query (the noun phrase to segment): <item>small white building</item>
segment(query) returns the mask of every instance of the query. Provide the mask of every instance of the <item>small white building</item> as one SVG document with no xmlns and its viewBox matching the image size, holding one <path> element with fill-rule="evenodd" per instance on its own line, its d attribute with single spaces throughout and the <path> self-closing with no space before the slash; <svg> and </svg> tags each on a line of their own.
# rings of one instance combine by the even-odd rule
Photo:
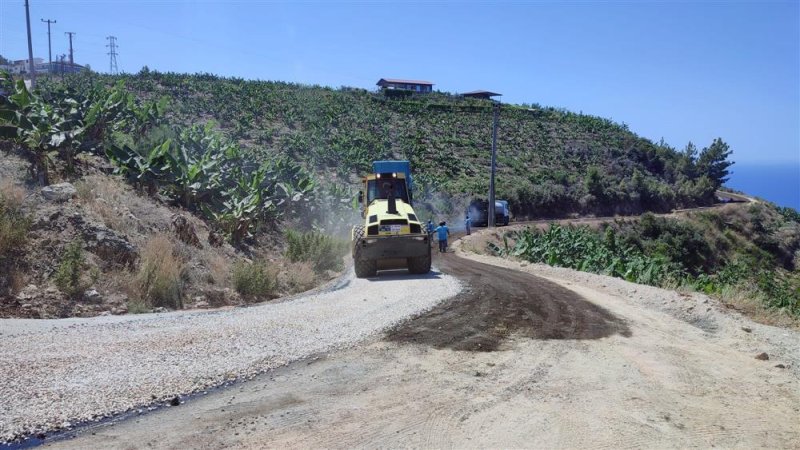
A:
<svg viewBox="0 0 800 450">
<path fill-rule="evenodd" d="M 78 64 L 72 64 L 62 61 L 45 62 L 42 58 L 34 58 L 34 69 L 37 74 L 56 73 L 56 74 L 67 73 L 76 73 L 85 70 L 85 67 Z M 29 73 L 29 59 L 11 61 L 11 64 L 5 65 L 0 65 L 0 70 L 4 70 L 15 75 L 24 75 Z"/>
<path fill-rule="evenodd" d="M 2 69 L 16 75 L 29 73 L 29 60 L 25 59 L 23 60 L 17 60 L 11 61 L 11 64 L 3 66 L 2 65 Z M 37 73 L 41 71 L 40 67 L 44 64 L 46 66 L 42 58 L 34 58 L 34 67 Z M 44 67 L 44 71 L 46 72 L 46 67 Z"/>
</svg>

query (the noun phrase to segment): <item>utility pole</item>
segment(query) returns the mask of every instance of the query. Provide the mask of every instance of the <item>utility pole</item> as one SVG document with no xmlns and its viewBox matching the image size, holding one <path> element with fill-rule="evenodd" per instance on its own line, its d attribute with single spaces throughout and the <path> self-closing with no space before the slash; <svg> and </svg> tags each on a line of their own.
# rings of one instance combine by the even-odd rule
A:
<svg viewBox="0 0 800 450">
<path fill-rule="evenodd" d="M 495 183 L 496 161 L 496 156 L 497 136 L 499 116 L 500 106 L 500 102 L 493 103 L 493 118 L 492 137 L 491 160 L 491 171 L 489 188 L 488 223 L 488 227 L 496 227 L 495 204 Z"/>
<path fill-rule="evenodd" d="M 51 24 L 56 23 L 56 20 L 44 19 L 40 19 L 42 22 L 47 23 L 48 29 L 48 52 L 49 60 L 48 72 L 53 73 L 52 65 L 52 61 L 51 38 Z"/>
<path fill-rule="evenodd" d="M 73 35 L 77 33 L 73 32 L 65 32 L 65 34 L 69 36 L 69 60 L 70 66 L 74 66 L 73 47 L 72 41 L 73 39 Z"/>
<path fill-rule="evenodd" d="M 36 77 L 33 55 L 32 46 L 31 29 L 30 22 L 29 5 L 29 1 L 27 0 L 25 2 L 26 17 L 27 29 L 28 49 L 29 55 L 29 65 L 31 77 L 31 88 L 35 88 L 35 75 Z"/>
<path fill-rule="evenodd" d="M 60 71 L 62 81 L 64 77 L 65 66 L 65 62 L 64 61 L 66 57 L 66 54 L 62 54 L 60 57 Z"/>
<path fill-rule="evenodd" d="M 109 52 L 107 53 L 110 57 L 110 66 L 109 72 L 112 74 L 119 74 L 116 57 L 117 55 L 116 49 L 118 48 L 116 42 L 117 37 L 113 36 L 109 36 L 105 38 L 110 42 L 105 46 L 109 48 Z"/>
</svg>

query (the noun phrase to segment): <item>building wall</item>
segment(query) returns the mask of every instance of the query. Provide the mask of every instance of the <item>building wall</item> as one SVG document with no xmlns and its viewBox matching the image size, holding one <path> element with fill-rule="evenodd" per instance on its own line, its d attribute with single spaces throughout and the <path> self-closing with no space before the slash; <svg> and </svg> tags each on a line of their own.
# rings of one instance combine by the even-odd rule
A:
<svg viewBox="0 0 800 450">
<path fill-rule="evenodd" d="M 37 74 L 56 73 L 77 73 L 86 69 L 82 66 L 77 64 L 71 65 L 65 62 L 63 65 L 59 62 L 53 61 L 51 70 L 51 64 L 42 60 L 41 58 L 34 58 L 34 67 Z M 14 64 L 0 66 L 0 70 L 4 70 L 15 75 L 29 74 L 29 65 L 27 60 L 23 61 L 14 61 Z"/>
<path fill-rule="evenodd" d="M 432 86 L 428 85 L 411 84 L 389 83 L 385 83 L 383 87 L 391 89 L 396 89 L 411 90 L 411 91 L 424 93 L 432 91 Z"/>
</svg>

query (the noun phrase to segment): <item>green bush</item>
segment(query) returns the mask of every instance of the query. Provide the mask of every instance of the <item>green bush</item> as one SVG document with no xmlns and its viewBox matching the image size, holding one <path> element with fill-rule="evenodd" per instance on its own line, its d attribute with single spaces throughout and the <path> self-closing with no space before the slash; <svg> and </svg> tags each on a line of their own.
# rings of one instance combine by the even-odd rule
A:
<svg viewBox="0 0 800 450">
<path fill-rule="evenodd" d="M 82 280 L 82 276 L 84 271 L 85 258 L 83 253 L 82 242 L 79 240 L 75 240 L 67 245 L 62 255 L 61 260 L 54 277 L 54 282 L 59 289 L 70 297 L 77 297 L 83 290 L 86 287 Z"/>
<path fill-rule="evenodd" d="M 347 242 L 315 231 L 305 232 L 299 232 L 288 229 L 286 236 L 288 248 L 285 255 L 291 262 L 307 262 L 312 263 L 315 271 L 320 272 L 327 270 L 332 270 L 337 271 L 343 269 L 343 263 L 342 259 L 348 246 Z"/>
<path fill-rule="evenodd" d="M 791 222 L 800 223 L 800 212 L 797 210 L 790 207 L 785 207 L 777 206 L 776 208 L 779 213 L 784 217 L 784 219 Z"/>
<path fill-rule="evenodd" d="M 274 292 L 277 285 L 277 273 L 264 262 L 255 262 L 251 263 L 243 262 L 237 262 L 232 269 L 232 278 L 235 289 L 246 299 L 250 301 L 261 298 L 269 298 L 274 296 Z"/>
</svg>

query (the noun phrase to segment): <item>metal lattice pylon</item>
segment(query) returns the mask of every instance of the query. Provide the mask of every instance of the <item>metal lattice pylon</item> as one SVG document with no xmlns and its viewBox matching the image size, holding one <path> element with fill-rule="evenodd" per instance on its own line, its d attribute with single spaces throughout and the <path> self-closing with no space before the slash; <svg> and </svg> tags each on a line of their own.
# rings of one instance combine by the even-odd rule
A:
<svg viewBox="0 0 800 450">
<path fill-rule="evenodd" d="M 116 56 L 117 56 L 117 49 L 118 47 L 116 43 L 117 38 L 114 36 L 109 36 L 105 38 L 110 42 L 105 46 L 109 48 L 109 52 L 107 53 L 110 57 L 110 63 L 109 70 L 111 74 L 117 74 L 119 73 Z"/>
</svg>

